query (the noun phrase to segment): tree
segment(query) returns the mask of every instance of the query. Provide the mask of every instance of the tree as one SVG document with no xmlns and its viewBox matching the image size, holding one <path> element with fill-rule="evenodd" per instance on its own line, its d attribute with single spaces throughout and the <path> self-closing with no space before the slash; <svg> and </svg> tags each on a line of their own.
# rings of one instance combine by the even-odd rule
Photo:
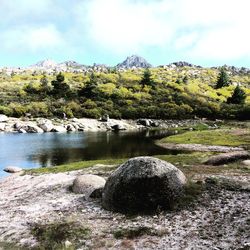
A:
<svg viewBox="0 0 250 250">
<path fill-rule="evenodd" d="M 80 89 L 78 93 L 80 95 L 78 96 L 83 96 L 87 98 L 92 98 L 96 95 L 97 87 L 97 79 L 94 73 L 92 72 L 90 76 L 90 79 L 89 80 L 82 89 Z"/>
<path fill-rule="evenodd" d="M 65 82 L 64 83 L 65 78 L 63 74 L 61 72 L 56 76 L 56 80 L 54 80 L 51 82 L 53 87 L 53 94 L 54 94 L 59 97 L 66 97 L 68 94 L 70 90 L 70 86 Z"/>
<path fill-rule="evenodd" d="M 227 99 L 227 103 L 232 104 L 244 104 L 246 98 L 246 94 L 245 93 L 239 86 L 238 84 L 236 87 L 237 88 L 235 88 L 233 93 L 232 96 Z"/>
<path fill-rule="evenodd" d="M 217 81 L 216 86 L 215 88 L 218 89 L 224 87 L 229 86 L 230 82 L 229 77 L 225 69 L 223 67 L 220 71 Z"/>
<path fill-rule="evenodd" d="M 50 87 L 48 79 L 44 73 L 41 79 L 40 78 L 41 90 L 42 92 L 47 93 L 51 91 L 51 85 Z"/>
<path fill-rule="evenodd" d="M 147 67 L 144 71 L 143 76 L 140 82 L 140 86 L 141 84 L 143 89 L 146 85 L 154 87 L 155 84 L 153 80 L 152 81 L 152 76 L 150 71 Z"/>
</svg>

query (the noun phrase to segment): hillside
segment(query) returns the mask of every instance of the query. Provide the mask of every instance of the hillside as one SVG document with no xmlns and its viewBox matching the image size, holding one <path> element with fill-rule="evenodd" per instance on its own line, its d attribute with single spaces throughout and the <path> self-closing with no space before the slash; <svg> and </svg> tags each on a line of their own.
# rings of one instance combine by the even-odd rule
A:
<svg viewBox="0 0 250 250">
<path fill-rule="evenodd" d="M 141 82 L 146 70 L 140 67 L 148 66 L 147 62 L 141 59 L 138 66 L 129 60 L 128 69 L 124 69 L 125 66 L 113 68 L 102 65 L 85 66 L 72 61 L 61 63 L 59 68 L 54 69 L 55 63 L 51 61 L 41 62 L 35 66 L 17 70 L 4 69 L 0 70 L 0 113 L 12 116 L 20 117 L 28 113 L 32 116 L 42 116 L 47 117 L 60 116 L 64 113 L 69 117 L 89 117 L 98 118 L 105 114 L 115 118 L 128 118 L 135 119 L 139 118 L 178 119 L 198 117 L 236 119 L 250 119 L 250 72 L 247 68 L 224 67 L 230 79 L 229 86 L 217 89 L 215 87 L 221 68 L 204 68 L 183 62 L 151 68 L 149 73 L 150 82 L 145 84 Z M 245 105 L 227 104 L 227 100 L 232 94 L 238 84 L 246 94 Z M 56 80 L 59 71 L 64 73 Z M 72 70 L 67 70 L 69 66 Z"/>
</svg>

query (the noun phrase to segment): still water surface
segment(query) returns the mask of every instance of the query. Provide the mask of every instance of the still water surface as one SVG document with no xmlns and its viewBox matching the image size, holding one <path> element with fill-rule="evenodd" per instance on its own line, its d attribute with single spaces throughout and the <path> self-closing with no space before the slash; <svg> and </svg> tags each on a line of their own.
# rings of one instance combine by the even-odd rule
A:
<svg viewBox="0 0 250 250">
<path fill-rule="evenodd" d="M 138 132 L 121 132 L 117 133 L 111 132 L 96 132 L 74 133 L 55 133 L 33 134 L 8 134 L 0 133 L 0 177 L 7 175 L 3 172 L 3 168 L 7 166 L 18 166 L 24 168 L 30 168 L 47 167 L 72 162 L 84 160 L 104 159 L 109 158 L 125 158 L 143 155 L 157 155 L 170 153 L 173 154 L 179 153 L 176 151 L 172 151 L 164 149 L 154 144 L 154 140 L 164 137 L 172 133 L 168 131 L 140 131 Z"/>
</svg>

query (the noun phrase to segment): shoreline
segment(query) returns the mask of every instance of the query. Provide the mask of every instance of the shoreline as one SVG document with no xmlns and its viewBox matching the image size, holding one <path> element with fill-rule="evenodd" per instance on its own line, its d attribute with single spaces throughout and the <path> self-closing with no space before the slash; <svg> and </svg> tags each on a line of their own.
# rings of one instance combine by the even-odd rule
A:
<svg viewBox="0 0 250 250">
<path fill-rule="evenodd" d="M 174 245 L 176 250 L 184 247 L 206 249 L 215 246 L 222 248 L 239 248 L 247 245 L 247 236 L 246 231 L 239 231 L 240 228 L 246 228 L 247 224 L 246 217 L 249 211 L 249 206 L 247 202 L 249 196 L 247 191 L 228 190 L 218 188 L 214 191 L 204 190 L 198 200 L 193 203 L 191 209 L 186 208 L 169 213 L 165 212 L 152 216 L 140 215 L 130 218 L 118 213 L 107 211 L 102 208 L 98 199 L 85 200 L 82 194 L 71 193 L 70 188 L 76 176 L 83 174 L 95 174 L 106 178 L 112 174 L 113 168 L 107 168 L 103 165 L 95 168 L 89 168 L 61 173 L 49 173 L 42 175 L 13 175 L 0 183 L 0 219 L 1 223 L 0 232 L 0 244 L 13 244 L 13 250 L 19 247 L 32 248 L 39 247 L 40 241 L 33 235 L 33 228 L 54 225 L 60 225 L 61 221 L 68 223 L 72 222 L 76 223 L 80 221 L 89 229 L 90 235 L 86 238 L 81 239 L 84 247 L 95 249 L 103 245 L 112 249 L 122 249 L 123 245 L 129 242 L 135 249 L 157 249 L 170 248 Z M 249 183 L 249 175 L 239 176 L 236 172 L 228 173 L 221 168 L 219 173 L 208 171 L 196 173 L 192 178 L 203 182 L 208 177 L 226 177 L 230 181 L 244 181 Z M 117 231 L 133 228 L 149 227 L 159 232 L 155 235 L 143 235 L 130 240 L 115 237 Z M 222 229 L 223 237 L 218 234 L 218 228 Z M 66 244 L 66 239 L 63 239 L 62 244 Z"/>
<path fill-rule="evenodd" d="M 34 133 L 55 132 L 59 132 L 63 133 L 70 132 L 80 132 L 91 131 L 95 132 L 104 131 L 128 131 L 144 129 L 172 129 L 181 127 L 194 126 L 204 121 L 200 120 L 189 119 L 187 120 L 166 120 L 144 119 L 131 120 L 119 119 L 104 119 L 106 120 L 87 118 L 77 118 L 63 119 L 53 118 L 49 119 L 45 118 L 23 118 L 5 117 L 5 119 L 0 119 L 0 132 L 7 133 Z"/>
</svg>

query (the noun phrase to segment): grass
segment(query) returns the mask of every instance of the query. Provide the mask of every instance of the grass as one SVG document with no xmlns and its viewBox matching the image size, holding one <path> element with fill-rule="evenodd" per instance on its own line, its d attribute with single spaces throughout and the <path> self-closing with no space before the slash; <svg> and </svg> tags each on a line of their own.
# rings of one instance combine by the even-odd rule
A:
<svg viewBox="0 0 250 250">
<path fill-rule="evenodd" d="M 128 159 L 105 159 L 103 160 L 95 160 L 85 161 L 75 162 L 67 164 L 51 167 L 47 167 L 34 169 L 30 169 L 25 171 L 25 174 L 38 174 L 53 173 L 66 172 L 70 171 L 79 170 L 92 167 L 97 164 L 110 165 L 115 165 L 113 168 L 116 168 L 116 166 L 126 161 Z M 195 152 L 193 153 L 184 154 L 170 155 L 158 155 L 153 157 L 155 157 L 169 162 L 177 166 L 184 166 L 188 165 L 201 164 L 203 160 L 208 158 L 212 153 Z M 112 170 L 112 166 L 105 169 L 110 170 Z"/>
<path fill-rule="evenodd" d="M 153 228 L 144 226 L 139 226 L 139 227 L 121 228 L 116 229 L 118 230 L 113 231 L 113 234 L 114 238 L 119 239 L 125 239 L 123 238 L 130 239 L 134 239 L 145 235 L 156 236 L 162 236 L 167 233 L 167 230 L 157 230 Z"/>
<path fill-rule="evenodd" d="M 243 134 L 243 131 L 241 129 L 220 129 L 216 130 L 211 130 L 195 131 L 191 131 L 181 134 L 170 136 L 159 141 L 162 143 L 167 143 L 188 144 L 198 144 L 211 145 L 232 146 L 238 146 L 245 145 L 250 143 L 250 130 L 244 130 L 244 133 L 244 137 L 243 135 L 239 133 L 237 135 L 236 131 L 240 132 L 240 130 Z"/>
<path fill-rule="evenodd" d="M 66 172 L 70 171 L 79 170 L 87 168 L 92 167 L 97 164 L 110 165 L 117 165 L 125 161 L 127 159 L 106 159 L 102 160 L 95 160 L 85 161 L 75 162 L 67 164 L 60 165 L 51 167 L 47 167 L 34 169 L 30 169 L 25 171 L 25 174 L 38 174 L 53 173 Z"/>
<path fill-rule="evenodd" d="M 31 232 L 36 239 L 39 243 L 38 249 L 51 249 L 55 250 L 64 249 L 76 249 L 82 241 L 88 239 L 90 234 L 90 229 L 78 222 L 56 222 L 48 224 L 34 224 L 31 228 Z M 65 241 L 69 241 L 73 244 L 69 247 L 65 246 Z"/>
</svg>

